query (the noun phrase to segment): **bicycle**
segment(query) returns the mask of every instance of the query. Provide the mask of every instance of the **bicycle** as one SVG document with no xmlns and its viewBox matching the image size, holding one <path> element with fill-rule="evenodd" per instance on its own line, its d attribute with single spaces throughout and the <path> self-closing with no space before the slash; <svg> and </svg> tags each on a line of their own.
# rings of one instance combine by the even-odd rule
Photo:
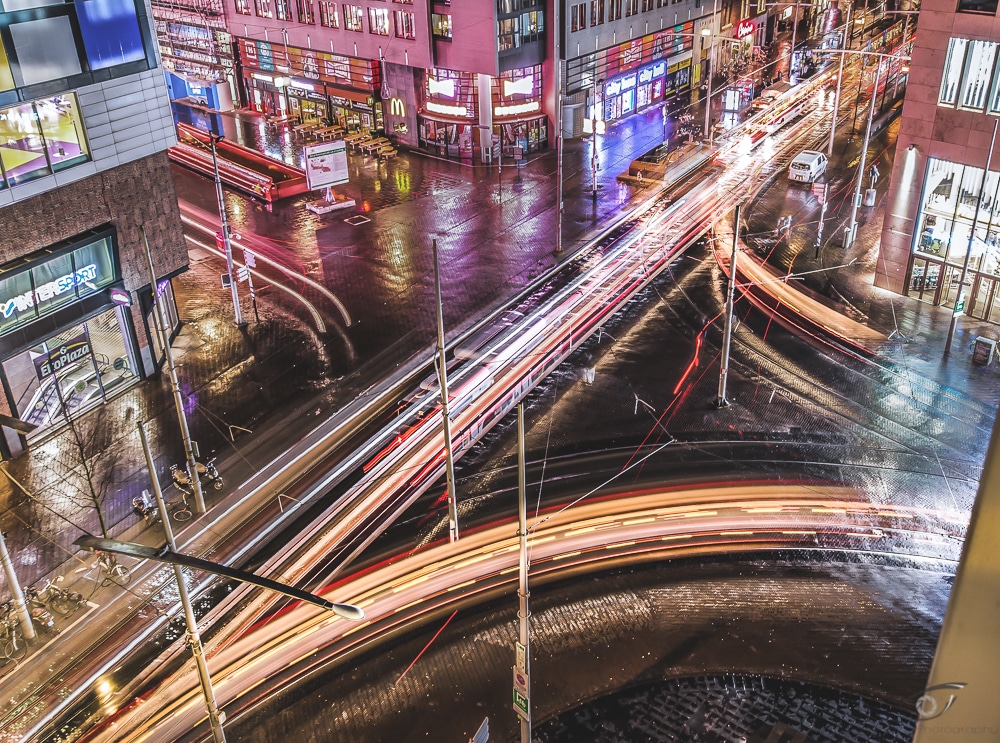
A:
<svg viewBox="0 0 1000 743">
<path fill-rule="evenodd" d="M 5 657 L 16 662 L 24 658 L 27 653 L 27 643 L 22 634 L 18 619 L 13 609 L 12 602 L 8 601 L 3 606 L 3 615 L 0 619 L 0 646 Z"/>
<path fill-rule="evenodd" d="M 185 522 L 191 519 L 193 515 L 186 498 L 182 498 L 181 501 L 171 506 L 172 510 L 170 512 L 171 517 L 176 521 L 181 522 Z"/>
<path fill-rule="evenodd" d="M 47 580 L 45 586 L 39 593 L 38 598 L 44 602 L 48 608 L 61 616 L 69 616 L 87 603 L 83 595 L 78 592 L 60 588 L 57 583 L 63 581 L 60 575 L 55 581 Z"/>
<path fill-rule="evenodd" d="M 100 586 L 107 587 L 113 583 L 123 587 L 128 584 L 131 579 L 131 574 L 127 567 L 120 563 L 112 553 L 102 552 L 98 558 L 98 565 L 102 573 L 107 574 L 100 580 Z"/>
</svg>

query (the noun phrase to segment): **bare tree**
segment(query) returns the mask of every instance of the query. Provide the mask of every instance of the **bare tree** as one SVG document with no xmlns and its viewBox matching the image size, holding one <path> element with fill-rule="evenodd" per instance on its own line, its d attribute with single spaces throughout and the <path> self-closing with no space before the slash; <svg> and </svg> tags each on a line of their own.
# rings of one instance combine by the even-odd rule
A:
<svg viewBox="0 0 1000 743">
<path fill-rule="evenodd" d="M 70 449 L 73 461 L 69 464 L 71 473 L 83 482 L 77 483 L 70 482 L 68 490 L 64 495 L 79 507 L 94 509 L 103 537 L 110 536 L 104 507 L 123 457 L 123 449 L 120 440 L 119 422 L 110 414 L 107 406 L 100 406 L 82 416 L 74 417 L 57 382 L 56 386 L 61 411 L 68 428 Z"/>
</svg>

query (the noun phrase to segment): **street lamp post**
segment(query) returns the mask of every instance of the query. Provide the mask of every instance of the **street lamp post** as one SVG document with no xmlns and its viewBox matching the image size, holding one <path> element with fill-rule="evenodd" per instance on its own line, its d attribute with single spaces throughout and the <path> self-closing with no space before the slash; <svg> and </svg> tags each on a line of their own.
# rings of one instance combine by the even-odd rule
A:
<svg viewBox="0 0 1000 743">
<path fill-rule="evenodd" d="M 857 214 L 861 198 L 861 186 L 865 173 L 866 161 L 877 97 L 876 93 L 880 78 L 881 64 L 876 66 L 876 73 L 874 87 L 872 93 L 870 110 L 861 152 L 857 175 L 857 180 L 853 199 L 851 215 L 847 235 L 845 241 L 845 247 L 850 247 L 855 241 L 857 229 Z"/>
<path fill-rule="evenodd" d="M 725 309 L 724 332 L 721 356 L 720 373 L 717 397 L 715 403 L 718 408 L 728 407 L 730 403 L 727 399 L 727 380 L 733 320 L 735 287 L 737 278 L 736 268 L 737 264 L 741 211 L 741 207 L 737 203 L 735 211 L 735 220 L 730 272 Z"/>
<path fill-rule="evenodd" d="M 208 719 L 214 743 L 227 743 L 223 727 L 225 715 L 218 707 L 197 624 L 197 620 L 192 607 L 181 567 L 175 563 L 172 567 L 185 619 L 187 635 L 187 643 L 195 660 L 205 701 Z M 140 439 L 150 476 L 153 491 L 162 522 L 167 545 L 172 552 L 177 550 L 166 506 L 156 473 L 143 422 L 139 421 L 138 428 Z"/>
<path fill-rule="evenodd" d="M 168 375 L 176 409 L 185 453 L 187 473 L 190 481 L 195 502 L 195 510 L 200 514 L 207 512 L 200 477 L 197 470 L 194 444 L 191 438 L 184 406 L 184 401 L 180 386 L 160 301 L 158 295 L 158 288 L 151 253 L 144 229 L 140 227 L 145 250 L 150 281 L 151 295 L 154 311 L 154 324 L 164 351 Z"/>
<path fill-rule="evenodd" d="M 705 38 L 711 38 L 712 42 L 709 47 L 707 82 L 705 109 L 705 126 L 704 137 L 709 139 L 711 145 L 711 110 L 712 88 L 712 80 L 714 73 L 714 46 L 715 36 L 711 29 L 704 29 L 700 30 L 703 37 L 702 44 L 704 48 Z M 714 10 L 713 12 L 713 26 L 715 22 Z"/>
<path fill-rule="evenodd" d="M 223 137 L 213 133 L 209 133 L 216 191 L 227 271 L 234 308 L 235 323 L 242 328 L 245 324 L 242 315 L 237 285 L 238 283 L 234 274 L 234 267 L 230 232 L 223 197 L 223 193 L 217 156 L 216 145 Z"/>
</svg>

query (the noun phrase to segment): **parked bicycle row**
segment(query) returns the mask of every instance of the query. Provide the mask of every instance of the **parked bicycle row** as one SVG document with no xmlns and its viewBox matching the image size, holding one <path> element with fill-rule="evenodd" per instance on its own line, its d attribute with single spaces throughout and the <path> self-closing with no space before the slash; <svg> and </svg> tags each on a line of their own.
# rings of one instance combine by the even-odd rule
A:
<svg viewBox="0 0 1000 743">
<path fill-rule="evenodd" d="M 23 587 L 22 592 L 28 617 L 36 636 L 43 637 L 58 634 L 57 618 L 67 618 L 89 603 L 89 598 L 77 591 L 61 587 L 62 575 L 52 580 L 47 579 L 41 587 L 35 585 Z M 30 644 L 25 636 L 21 617 L 12 599 L 0 604 L 0 651 L 7 660 L 18 662 L 28 654 Z M 92 570 L 98 570 L 98 577 L 92 578 L 95 590 L 115 584 L 123 587 L 131 581 L 131 571 L 112 554 L 101 552 Z"/>
</svg>

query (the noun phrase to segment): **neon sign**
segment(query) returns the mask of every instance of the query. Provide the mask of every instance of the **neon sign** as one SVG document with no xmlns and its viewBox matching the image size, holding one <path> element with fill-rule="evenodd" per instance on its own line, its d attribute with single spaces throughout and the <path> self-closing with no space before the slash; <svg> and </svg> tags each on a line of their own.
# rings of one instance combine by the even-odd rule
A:
<svg viewBox="0 0 1000 743">
<path fill-rule="evenodd" d="M 86 285 L 93 284 L 99 274 L 96 264 L 91 264 L 72 273 L 60 277 L 37 287 L 32 291 L 25 292 L 3 302 L 0 306 L 0 311 L 5 319 L 10 318 L 15 311 L 22 312 L 33 307 L 67 292 L 82 284 Z"/>
<path fill-rule="evenodd" d="M 752 20 L 742 20 L 736 27 L 735 34 L 737 38 L 742 39 L 754 33 L 755 29 L 755 25 Z"/>
</svg>

